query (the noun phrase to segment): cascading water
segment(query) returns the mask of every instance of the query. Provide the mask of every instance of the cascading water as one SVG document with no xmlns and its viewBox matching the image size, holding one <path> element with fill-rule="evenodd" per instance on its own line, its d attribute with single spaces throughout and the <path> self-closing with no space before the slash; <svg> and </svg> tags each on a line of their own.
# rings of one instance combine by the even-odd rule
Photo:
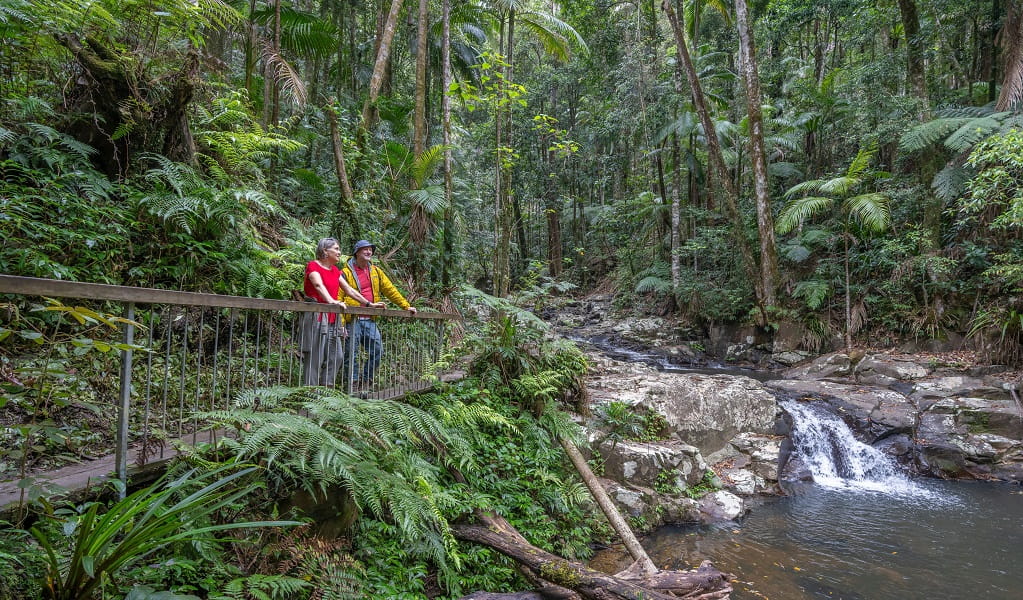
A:
<svg viewBox="0 0 1023 600">
<path fill-rule="evenodd" d="M 926 489 L 913 483 L 890 456 L 875 448 L 856 439 L 850 429 L 842 419 L 813 404 L 789 401 L 780 403 L 792 418 L 793 426 L 792 439 L 795 455 L 801 460 L 812 476 L 815 483 L 823 487 L 840 488 L 852 488 L 901 495 L 929 495 Z"/>
</svg>

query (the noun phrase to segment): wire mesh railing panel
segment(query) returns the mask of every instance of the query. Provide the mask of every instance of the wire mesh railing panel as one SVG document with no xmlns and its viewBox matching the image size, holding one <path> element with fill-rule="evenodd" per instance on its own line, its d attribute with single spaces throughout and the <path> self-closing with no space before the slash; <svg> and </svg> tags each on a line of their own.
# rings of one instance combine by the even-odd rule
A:
<svg viewBox="0 0 1023 600">
<path fill-rule="evenodd" d="M 276 386 L 325 385 L 370 398 L 395 398 L 424 388 L 430 381 L 430 369 L 443 348 L 447 321 L 458 316 L 436 313 L 414 316 L 404 311 L 353 309 L 348 316 L 335 306 L 65 282 L 0 275 L 0 448 L 14 448 L 0 453 L 0 481 L 113 452 L 118 455 L 116 473 L 123 478 L 128 460 L 140 465 L 167 457 L 177 440 L 192 444 L 213 439 L 222 432 L 210 432 L 201 414 L 232 407 L 232 399 L 243 391 Z M 324 353 L 324 343 L 333 343 L 333 353 Z"/>
</svg>

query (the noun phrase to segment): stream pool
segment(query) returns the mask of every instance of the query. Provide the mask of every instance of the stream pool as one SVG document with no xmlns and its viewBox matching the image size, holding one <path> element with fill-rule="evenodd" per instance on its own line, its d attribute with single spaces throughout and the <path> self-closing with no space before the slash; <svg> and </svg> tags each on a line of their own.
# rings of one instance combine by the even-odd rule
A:
<svg viewBox="0 0 1023 600">
<path fill-rule="evenodd" d="M 709 558 L 719 570 L 734 574 L 732 599 L 800 600 L 804 599 L 923 600 L 1023 600 L 1023 488 L 1017 485 L 916 480 L 913 493 L 875 491 L 805 484 L 790 496 L 772 499 L 755 506 L 742 522 L 700 527 L 664 527 L 642 541 L 653 559 L 660 567 L 687 568 Z"/>
</svg>

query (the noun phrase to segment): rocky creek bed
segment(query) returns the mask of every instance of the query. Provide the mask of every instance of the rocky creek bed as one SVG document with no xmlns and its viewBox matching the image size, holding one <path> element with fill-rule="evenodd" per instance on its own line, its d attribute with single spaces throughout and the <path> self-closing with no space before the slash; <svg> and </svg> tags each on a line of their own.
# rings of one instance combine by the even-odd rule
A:
<svg viewBox="0 0 1023 600">
<path fill-rule="evenodd" d="M 667 524 L 723 521 L 741 516 L 756 496 L 784 494 L 787 483 L 810 478 L 806 466 L 791 457 L 791 418 L 780 405 L 784 401 L 816 403 L 840 416 L 860 440 L 893 456 L 908 473 L 944 479 L 990 480 L 1023 483 L 1023 407 L 1019 401 L 1020 373 L 1002 367 L 973 365 L 969 353 L 910 353 L 872 349 L 833 352 L 817 357 L 793 348 L 793 340 L 758 342 L 750 336 L 733 341 L 685 340 L 684 332 L 663 319 L 610 319 L 606 299 L 573 302 L 547 317 L 564 336 L 580 341 L 595 340 L 588 350 L 592 366 L 586 385 L 595 411 L 614 402 L 658 415 L 663 427 L 659 441 L 639 442 L 617 439 L 593 418 L 587 423 L 593 460 L 602 466 L 605 489 L 641 531 Z M 649 356 L 660 368 L 608 357 L 608 347 Z M 751 358 L 773 369 L 738 375 Z M 712 344 L 725 351 L 721 364 L 709 359 L 704 349 Z M 710 487 L 720 488 L 701 496 Z"/>
</svg>

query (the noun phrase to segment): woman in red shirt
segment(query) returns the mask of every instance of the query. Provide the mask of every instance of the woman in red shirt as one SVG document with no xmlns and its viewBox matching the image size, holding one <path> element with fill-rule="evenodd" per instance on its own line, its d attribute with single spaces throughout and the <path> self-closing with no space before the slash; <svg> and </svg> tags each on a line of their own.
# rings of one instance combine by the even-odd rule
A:
<svg viewBox="0 0 1023 600">
<path fill-rule="evenodd" d="M 304 354 L 303 384 L 333 386 L 343 355 L 342 338 L 345 334 L 345 328 L 334 313 L 324 313 L 308 312 L 304 321 L 300 346 Z M 341 257 L 340 246 L 334 238 L 324 238 L 318 242 L 316 249 L 316 259 L 306 265 L 304 280 L 304 293 L 307 298 L 323 304 L 345 306 L 343 299 L 339 297 L 339 291 L 355 299 L 362 305 L 371 305 L 361 293 L 350 286 L 341 276 L 341 271 L 337 266 Z"/>
</svg>

